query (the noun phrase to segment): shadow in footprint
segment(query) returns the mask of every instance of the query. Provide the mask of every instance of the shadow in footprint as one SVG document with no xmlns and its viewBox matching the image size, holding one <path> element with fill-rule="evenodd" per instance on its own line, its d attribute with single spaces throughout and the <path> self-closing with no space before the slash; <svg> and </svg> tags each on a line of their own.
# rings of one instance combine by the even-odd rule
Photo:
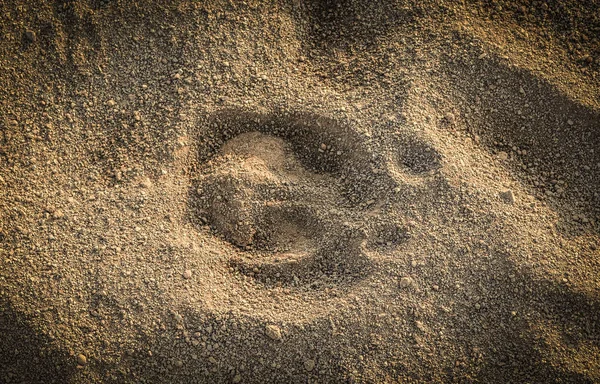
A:
<svg viewBox="0 0 600 384">
<path fill-rule="evenodd" d="M 371 272 L 371 262 L 362 250 L 364 238 L 361 234 L 354 231 L 346 231 L 334 239 L 328 241 L 312 251 L 308 251 L 306 255 L 297 253 L 287 254 L 271 254 L 266 256 L 259 254 L 251 254 L 230 261 L 232 266 L 242 273 L 250 275 L 268 286 L 276 284 L 287 286 L 308 286 L 314 289 L 318 289 L 329 283 L 334 283 L 339 285 L 350 283 L 365 277 Z M 255 260 L 258 255 L 259 261 Z"/>
</svg>

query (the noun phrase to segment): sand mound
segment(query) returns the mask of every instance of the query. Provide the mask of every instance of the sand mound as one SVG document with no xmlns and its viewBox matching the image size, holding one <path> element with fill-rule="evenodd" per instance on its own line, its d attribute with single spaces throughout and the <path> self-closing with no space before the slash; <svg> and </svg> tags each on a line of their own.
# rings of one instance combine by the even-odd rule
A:
<svg viewBox="0 0 600 384">
<path fill-rule="evenodd" d="M 0 383 L 111 383 L 269 382 L 380 383 L 413 382 L 600 382 L 600 125 L 599 53 L 600 11 L 596 2 L 499 3 L 324 1 L 236 2 L 134 2 L 83 0 L 36 2 L 10 0 L 0 7 Z"/>
</svg>

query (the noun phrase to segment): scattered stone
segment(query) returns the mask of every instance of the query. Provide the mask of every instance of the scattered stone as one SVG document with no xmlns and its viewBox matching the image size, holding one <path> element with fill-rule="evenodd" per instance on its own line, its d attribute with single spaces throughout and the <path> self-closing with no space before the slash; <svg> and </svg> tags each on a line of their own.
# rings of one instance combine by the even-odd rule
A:
<svg viewBox="0 0 600 384">
<path fill-rule="evenodd" d="M 508 154 L 506 152 L 502 151 L 499 151 L 497 155 L 499 160 L 504 161 L 508 159 Z"/>
<path fill-rule="evenodd" d="M 54 210 L 53 217 L 55 219 L 60 219 L 64 217 L 64 213 L 60 210 L 56 210 L 55 212 Z"/>
<path fill-rule="evenodd" d="M 399 285 L 401 288 L 405 288 L 410 287 L 413 283 L 413 279 L 410 277 L 406 276 L 401 278 Z"/>
<path fill-rule="evenodd" d="M 36 41 L 36 35 L 34 31 L 28 30 L 25 32 L 25 36 L 28 41 L 32 43 Z"/>
<path fill-rule="evenodd" d="M 456 120 L 454 114 L 453 114 L 449 112 L 445 114 L 442 119 L 443 124 L 448 125 L 446 126 L 451 126 L 455 125 Z"/>
<path fill-rule="evenodd" d="M 505 190 L 507 191 L 500 192 L 500 198 L 505 202 L 509 204 L 514 204 L 515 202 L 514 194 L 513 193 L 511 190 Z"/>
<path fill-rule="evenodd" d="M 265 328 L 265 333 L 270 339 L 278 341 L 282 340 L 282 335 L 281 330 L 278 326 L 274 325 L 270 324 L 272 325 L 267 325 Z"/>
<path fill-rule="evenodd" d="M 320 149 L 324 151 L 327 149 L 327 145 L 323 143 L 320 145 Z"/>
<path fill-rule="evenodd" d="M 87 357 L 85 355 L 81 354 L 80 353 L 77 357 L 77 364 L 81 366 L 85 366 L 87 363 Z"/>
<path fill-rule="evenodd" d="M 573 125 L 574 124 L 573 120 L 569 119 L 570 120 L 567 120 L 568 125 Z"/>
<path fill-rule="evenodd" d="M 306 361 L 305 359 L 304 365 L 305 369 L 309 372 L 311 372 L 315 367 L 315 361 L 311 359 L 307 359 Z"/>
<path fill-rule="evenodd" d="M 183 361 L 179 360 L 176 360 L 174 363 L 174 365 L 178 368 L 184 367 L 183 366 Z"/>
<path fill-rule="evenodd" d="M 145 178 L 141 181 L 140 185 L 144 188 L 150 188 L 152 186 L 152 182 L 149 178 Z"/>
<path fill-rule="evenodd" d="M 192 276 L 192 271 L 188 269 L 184 271 L 183 276 L 186 279 L 190 279 Z"/>
<path fill-rule="evenodd" d="M 242 379 L 242 378 L 240 374 L 236 374 L 233 379 L 233 383 L 240 383 Z"/>
</svg>

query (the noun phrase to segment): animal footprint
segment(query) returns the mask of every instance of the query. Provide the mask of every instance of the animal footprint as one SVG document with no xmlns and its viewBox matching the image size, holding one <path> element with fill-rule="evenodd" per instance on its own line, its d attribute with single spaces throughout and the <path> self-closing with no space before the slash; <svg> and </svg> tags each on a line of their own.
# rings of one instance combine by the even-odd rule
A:
<svg viewBox="0 0 600 384">
<path fill-rule="evenodd" d="M 220 116 L 218 124 L 213 124 L 216 130 L 207 134 L 212 139 L 199 148 L 199 157 L 202 164 L 196 182 L 195 196 L 198 202 L 196 214 L 206 218 L 214 232 L 239 250 L 230 263 L 236 270 L 268 285 L 317 286 L 326 281 L 337 284 L 351 282 L 366 276 L 372 268 L 372 262 L 367 253 L 372 251 L 394 248 L 408 239 L 406 230 L 391 224 L 378 223 L 373 213 L 384 194 L 392 188 L 392 180 L 381 170 L 385 161 L 372 156 L 363 137 L 351 129 L 341 127 L 326 119 L 305 115 L 291 116 L 284 120 L 241 112 L 235 115 Z M 365 219 L 369 211 L 371 219 Z"/>
</svg>

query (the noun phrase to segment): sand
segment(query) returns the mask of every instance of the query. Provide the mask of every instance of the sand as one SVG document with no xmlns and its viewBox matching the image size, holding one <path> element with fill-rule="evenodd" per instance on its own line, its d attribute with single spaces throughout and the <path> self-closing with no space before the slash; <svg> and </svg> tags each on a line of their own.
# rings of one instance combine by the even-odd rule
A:
<svg viewBox="0 0 600 384">
<path fill-rule="evenodd" d="M 88 0 L 40 1 L 6 0 L 0 9 L 0 383 L 413 383 L 435 382 L 600 383 L 600 4 L 594 1 L 453 2 L 449 1 L 150 1 Z"/>
</svg>

